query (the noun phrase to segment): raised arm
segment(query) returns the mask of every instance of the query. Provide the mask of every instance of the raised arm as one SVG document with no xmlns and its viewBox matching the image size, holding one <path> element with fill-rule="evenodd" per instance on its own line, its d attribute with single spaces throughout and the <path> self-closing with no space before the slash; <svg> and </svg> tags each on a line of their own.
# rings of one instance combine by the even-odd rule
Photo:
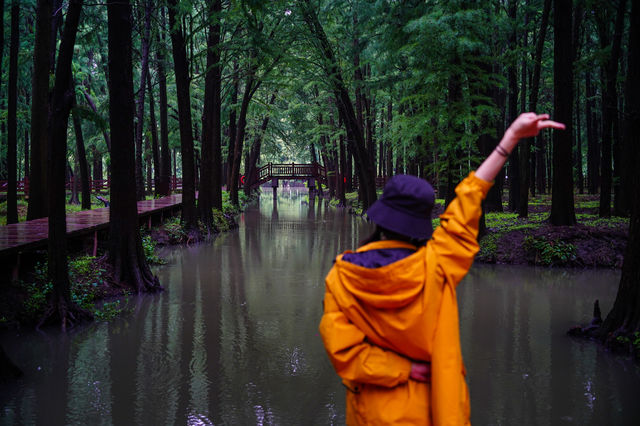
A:
<svg viewBox="0 0 640 426">
<path fill-rule="evenodd" d="M 540 131 L 545 128 L 566 129 L 564 124 L 549 120 L 549 114 L 538 114 L 530 112 L 521 114 L 510 126 L 505 133 L 502 139 L 495 149 L 479 167 L 475 173 L 477 177 L 489 182 L 494 180 L 504 164 L 507 158 L 520 139 L 537 136 Z"/>
</svg>

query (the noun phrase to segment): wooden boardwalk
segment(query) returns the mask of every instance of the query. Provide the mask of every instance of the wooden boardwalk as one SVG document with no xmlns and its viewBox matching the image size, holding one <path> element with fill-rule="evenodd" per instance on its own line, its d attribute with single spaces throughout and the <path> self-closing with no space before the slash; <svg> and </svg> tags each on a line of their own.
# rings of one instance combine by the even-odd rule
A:
<svg viewBox="0 0 640 426">
<path fill-rule="evenodd" d="M 0 256 L 14 254 L 37 247 L 46 245 L 48 237 L 48 217 L 0 227 Z M 66 215 L 67 235 L 70 237 L 89 234 L 99 230 L 108 229 L 109 223 L 109 207 L 74 212 Z M 182 194 L 175 194 L 163 198 L 139 201 L 137 205 L 139 218 L 150 217 L 155 214 L 179 207 L 182 201 Z"/>
</svg>

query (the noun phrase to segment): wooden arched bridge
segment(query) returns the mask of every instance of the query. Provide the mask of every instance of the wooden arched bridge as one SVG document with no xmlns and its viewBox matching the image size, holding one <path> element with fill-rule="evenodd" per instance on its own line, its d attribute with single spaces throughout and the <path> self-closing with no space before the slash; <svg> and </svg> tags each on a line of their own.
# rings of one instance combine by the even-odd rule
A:
<svg viewBox="0 0 640 426">
<path fill-rule="evenodd" d="M 338 174 L 334 171 L 329 171 L 323 166 L 316 162 L 308 164 L 298 164 L 294 163 L 278 164 L 269 163 L 257 169 L 252 177 L 242 176 L 241 185 L 245 185 L 245 180 L 248 179 L 249 185 L 252 189 L 262 185 L 267 182 L 274 180 L 281 180 L 286 179 L 295 180 L 314 179 L 321 184 L 328 185 L 330 179 L 333 183 L 335 179 L 345 179 L 344 175 Z M 380 188 L 384 187 L 388 178 L 385 176 L 376 176 L 376 187 Z M 358 180 L 356 176 L 352 176 L 352 187 L 358 187 Z M 311 182 L 312 186 L 315 183 Z"/>
<path fill-rule="evenodd" d="M 305 164 L 287 163 L 289 164 L 277 164 L 269 163 L 256 170 L 252 177 L 244 177 L 249 179 L 250 187 L 254 188 L 272 180 L 288 179 L 295 180 L 314 179 L 323 184 L 327 184 L 327 172 L 325 167 L 317 163 Z"/>
</svg>

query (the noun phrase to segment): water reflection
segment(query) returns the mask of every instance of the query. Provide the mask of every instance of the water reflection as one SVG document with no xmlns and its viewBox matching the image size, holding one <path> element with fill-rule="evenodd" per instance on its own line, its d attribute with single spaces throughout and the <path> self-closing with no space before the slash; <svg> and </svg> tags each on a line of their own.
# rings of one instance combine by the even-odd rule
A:
<svg viewBox="0 0 640 426">
<path fill-rule="evenodd" d="M 336 253 L 355 246 L 372 228 L 342 210 L 335 210 L 319 199 L 309 198 L 306 191 L 279 189 L 279 197 L 274 201 L 269 190 L 257 204 L 239 217 L 240 230 L 219 236 L 215 242 L 167 250 L 169 264 L 155 269 L 167 292 L 130 299 L 131 313 L 111 323 L 96 323 L 65 336 L 49 330 L 45 336 L 36 333 L 2 334 L 2 345 L 26 372 L 24 379 L 13 385 L 0 385 L 0 424 L 344 424 L 344 391 L 326 357 L 317 329 L 326 274 Z M 472 419 L 475 424 L 631 424 L 640 418 L 640 407 L 633 396 L 640 383 L 639 368 L 588 343 L 568 339 L 563 333 L 573 324 L 590 320 L 593 300 L 599 298 L 604 313 L 611 307 L 619 275 L 614 272 L 575 271 L 477 266 L 459 287 L 462 337 L 472 401 Z"/>
</svg>

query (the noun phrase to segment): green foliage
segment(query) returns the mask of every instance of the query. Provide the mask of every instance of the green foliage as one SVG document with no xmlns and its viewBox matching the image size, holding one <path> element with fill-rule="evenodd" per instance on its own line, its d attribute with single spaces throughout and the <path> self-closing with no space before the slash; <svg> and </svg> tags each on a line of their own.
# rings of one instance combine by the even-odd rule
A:
<svg viewBox="0 0 640 426">
<path fill-rule="evenodd" d="M 27 316 L 31 317 L 35 317 L 44 311 L 47 305 L 48 298 L 53 289 L 53 284 L 49 281 L 44 282 L 40 281 L 26 284 L 26 290 L 27 296 L 23 303 L 23 308 Z"/>
<path fill-rule="evenodd" d="M 181 241 L 186 240 L 188 236 L 181 223 L 180 218 L 176 216 L 167 221 L 163 224 L 163 228 L 167 233 L 169 237 L 169 241 L 172 243 L 177 243 Z"/>
<path fill-rule="evenodd" d="M 166 260 L 159 257 L 156 252 L 156 248 L 157 244 L 150 235 L 147 234 L 142 236 L 142 244 L 146 260 L 148 264 L 166 264 Z"/>
<path fill-rule="evenodd" d="M 104 297 L 107 279 L 107 273 L 98 258 L 90 256 L 79 256 L 69 260 L 69 265 L 71 301 L 77 306 L 92 313 L 96 318 L 104 320 L 112 318 L 123 310 L 119 305 L 120 301 L 103 303 L 100 307 L 97 302 Z M 34 268 L 30 282 L 21 283 L 25 293 L 21 308 L 22 314 L 31 321 L 37 320 L 44 312 L 47 307 L 51 295 L 53 291 L 53 283 L 47 278 L 47 262 L 39 262 Z"/>
<path fill-rule="evenodd" d="M 524 246 L 527 251 L 533 251 L 535 255 L 536 263 L 540 263 L 544 265 L 563 264 L 575 260 L 577 251 L 575 245 L 561 241 L 547 241 L 547 239 L 543 237 L 526 236 L 524 240 Z"/>
<path fill-rule="evenodd" d="M 219 232 L 226 232 L 232 229 L 232 223 L 229 219 L 224 212 L 217 209 L 213 209 L 213 215 L 214 225 L 215 229 Z"/>
<path fill-rule="evenodd" d="M 128 303 L 128 295 L 125 294 L 124 300 L 122 301 L 119 299 L 112 301 L 104 302 L 100 308 L 94 312 L 94 316 L 96 320 L 103 321 L 111 321 L 125 311 L 125 308 Z"/>
<path fill-rule="evenodd" d="M 498 246 L 498 242 L 504 234 L 501 232 L 496 232 L 487 234 L 481 239 L 480 246 L 479 257 L 480 257 L 489 261 L 494 261 L 497 253 Z"/>
</svg>

